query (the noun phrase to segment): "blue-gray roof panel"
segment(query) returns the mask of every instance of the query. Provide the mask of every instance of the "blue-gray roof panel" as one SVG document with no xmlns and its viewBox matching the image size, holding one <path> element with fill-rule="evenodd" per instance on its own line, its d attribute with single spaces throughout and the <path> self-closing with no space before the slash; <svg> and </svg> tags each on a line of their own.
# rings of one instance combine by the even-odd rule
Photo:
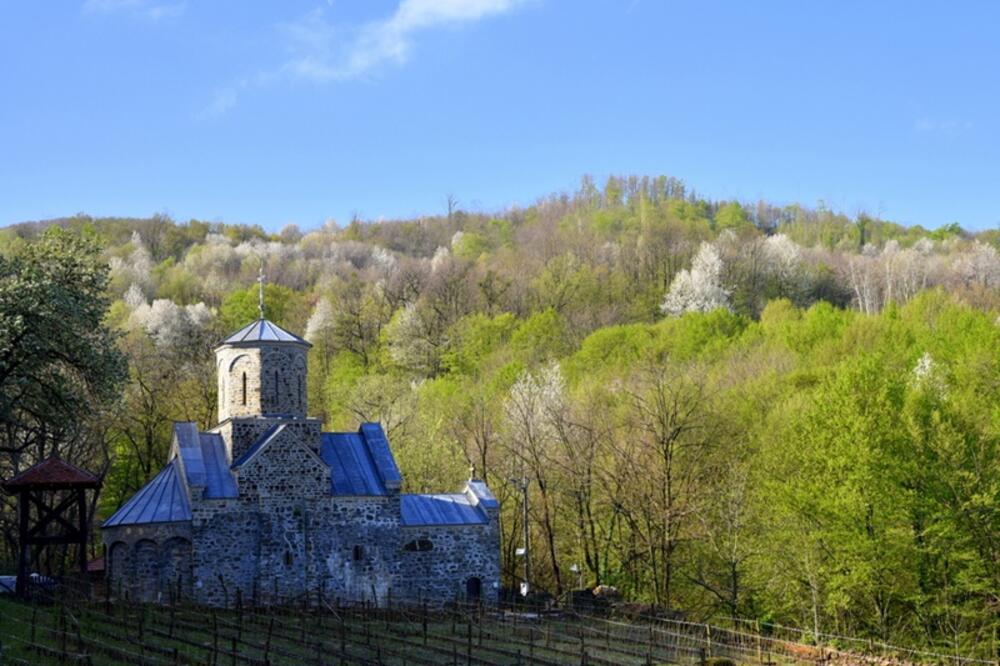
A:
<svg viewBox="0 0 1000 666">
<path fill-rule="evenodd" d="M 385 488 L 398 490 L 401 484 L 401 476 L 390 449 L 388 441 L 382 428 L 379 423 L 363 423 L 360 429 L 379 475 Z"/>
<path fill-rule="evenodd" d="M 470 480 L 467 484 L 468 490 L 475 496 L 478 501 L 479 506 L 489 509 L 499 508 L 499 503 L 484 481 L 480 480 Z"/>
<path fill-rule="evenodd" d="M 187 481 L 191 486 L 205 486 L 205 467 L 202 454 L 202 449 L 198 431 L 196 425 L 191 422 L 180 422 L 174 424 L 174 432 L 178 453 L 180 455 Z"/>
<path fill-rule="evenodd" d="M 309 342 L 298 336 L 265 319 L 258 319 L 232 334 L 222 341 L 219 345 L 259 342 L 285 342 L 311 346 Z"/>
<path fill-rule="evenodd" d="M 219 433 L 200 433 L 202 456 L 204 461 L 206 482 L 204 497 L 211 499 L 238 498 L 238 490 L 227 460 L 224 441 Z"/>
<path fill-rule="evenodd" d="M 186 492 L 181 481 L 177 460 L 174 459 L 156 476 L 150 481 L 116 512 L 103 523 L 103 527 L 111 527 L 122 525 L 185 521 L 191 520 L 191 512 Z"/>
<path fill-rule="evenodd" d="M 382 482 L 364 439 L 360 433 L 322 433 L 320 456 L 331 469 L 331 491 L 333 495 L 349 496 L 387 495 L 387 491 Z"/>
<path fill-rule="evenodd" d="M 413 495 L 400 495 L 401 505 L 401 521 L 404 526 L 482 525 L 488 523 L 487 517 L 478 507 L 474 506 L 465 494 Z"/>
</svg>

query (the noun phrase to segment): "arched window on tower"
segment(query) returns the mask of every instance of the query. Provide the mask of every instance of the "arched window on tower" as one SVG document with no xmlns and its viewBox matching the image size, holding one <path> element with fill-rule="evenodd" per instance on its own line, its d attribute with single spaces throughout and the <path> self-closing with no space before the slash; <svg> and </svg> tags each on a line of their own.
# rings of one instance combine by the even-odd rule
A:
<svg viewBox="0 0 1000 666">
<path fill-rule="evenodd" d="M 242 405 L 246 406 L 247 402 L 247 376 L 245 370 L 242 374 Z"/>
<path fill-rule="evenodd" d="M 274 370 L 274 407 L 277 408 L 280 399 L 279 388 L 279 375 L 278 370 Z"/>
<path fill-rule="evenodd" d="M 298 405 L 301 410 L 304 404 L 303 397 L 303 385 L 302 376 L 298 375 L 297 379 L 298 387 Z"/>
</svg>

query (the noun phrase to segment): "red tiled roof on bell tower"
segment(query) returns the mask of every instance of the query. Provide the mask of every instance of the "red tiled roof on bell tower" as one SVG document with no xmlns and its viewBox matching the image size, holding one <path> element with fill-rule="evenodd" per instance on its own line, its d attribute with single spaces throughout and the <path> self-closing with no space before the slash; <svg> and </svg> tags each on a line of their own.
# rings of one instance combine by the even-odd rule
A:
<svg viewBox="0 0 1000 666">
<path fill-rule="evenodd" d="M 27 489 L 56 489 L 77 487 L 94 488 L 100 486 L 100 481 L 96 476 L 56 457 L 51 457 L 33 466 L 2 484 L 9 493 Z"/>
</svg>

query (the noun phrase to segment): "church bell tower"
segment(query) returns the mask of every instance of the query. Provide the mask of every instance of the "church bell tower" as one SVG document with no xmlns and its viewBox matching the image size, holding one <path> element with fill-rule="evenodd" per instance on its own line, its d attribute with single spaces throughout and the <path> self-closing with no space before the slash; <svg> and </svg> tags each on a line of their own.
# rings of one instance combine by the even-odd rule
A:
<svg viewBox="0 0 1000 666">
<path fill-rule="evenodd" d="M 258 279 L 260 285 L 259 318 L 223 340 L 215 350 L 217 366 L 219 422 L 241 417 L 304 418 L 307 414 L 307 354 L 312 344 L 265 319 L 264 312 L 263 270 Z"/>
</svg>

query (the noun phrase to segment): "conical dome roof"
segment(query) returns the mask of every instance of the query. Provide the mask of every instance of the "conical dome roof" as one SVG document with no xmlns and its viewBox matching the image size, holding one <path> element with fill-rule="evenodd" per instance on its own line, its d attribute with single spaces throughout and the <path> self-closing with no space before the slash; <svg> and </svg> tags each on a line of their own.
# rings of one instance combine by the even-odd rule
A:
<svg viewBox="0 0 1000 666">
<path fill-rule="evenodd" d="M 259 342 L 267 342 L 292 343 L 307 346 L 312 346 L 309 342 L 298 336 L 265 319 L 258 319 L 232 334 L 222 341 L 219 346 L 231 344 L 245 344 Z"/>
</svg>

